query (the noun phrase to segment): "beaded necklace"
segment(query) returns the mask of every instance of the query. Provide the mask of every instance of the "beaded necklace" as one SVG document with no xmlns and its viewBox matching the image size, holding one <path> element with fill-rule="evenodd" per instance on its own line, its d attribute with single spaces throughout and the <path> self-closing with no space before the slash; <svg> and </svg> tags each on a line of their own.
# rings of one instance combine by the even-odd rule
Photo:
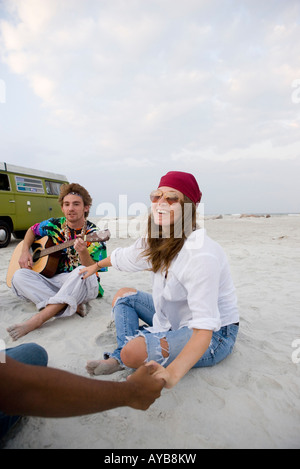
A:
<svg viewBox="0 0 300 469">
<path fill-rule="evenodd" d="M 70 264 L 70 266 L 74 268 L 79 266 L 79 255 L 76 250 L 72 247 L 68 247 L 67 250 L 67 256 L 69 260 Z M 68 241 L 72 239 L 71 233 L 70 229 L 67 224 L 67 221 L 65 221 L 62 226 L 62 228 L 64 235 L 65 241 Z M 85 220 L 80 234 L 82 237 L 86 234 L 87 224 L 87 220 Z M 76 231 L 78 230 L 73 230 Z"/>
</svg>

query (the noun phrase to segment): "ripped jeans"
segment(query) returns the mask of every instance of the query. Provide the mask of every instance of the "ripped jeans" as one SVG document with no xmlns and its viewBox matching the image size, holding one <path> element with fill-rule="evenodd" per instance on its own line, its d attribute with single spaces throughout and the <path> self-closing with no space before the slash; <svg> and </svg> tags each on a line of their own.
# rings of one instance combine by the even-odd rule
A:
<svg viewBox="0 0 300 469">
<path fill-rule="evenodd" d="M 104 353 L 105 360 L 110 357 L 115 358 L 119 363 L 123 365 L 120 356 L 121 351 L 124 346 L 130 339 L 142 335 L 145 339 L 148 357 L 147 361 L 153 360 L 163 366 L 167 366 L 176 358 L 192 336 L 193 330 L 186 327 L 176 330 L 171 330 L 163 332 L 149 332 L 145 326 L 140 326 L 139 320 L 143 321 L 147 326 L 152 326 L 152 320 L 155 312 L 152 295 L 138 290 L 137 293 L 132 293 L 127 296 L 118 299 L 114 307 L 115 321 L 117 336 L 117 349 L 112 353 Z M 236 339 L 239 327 L 234 324 L 222 327 L 219 331 L 213 333 L 210 345 L 198 362 L 194 366 L 194 368 L 212 366 L 218 363 L 224 359 L 232 352 Z M 168 344 L 168 356 L 166 359 L 162 353 L 160 339 L 165 338 Z"/>
</svg>

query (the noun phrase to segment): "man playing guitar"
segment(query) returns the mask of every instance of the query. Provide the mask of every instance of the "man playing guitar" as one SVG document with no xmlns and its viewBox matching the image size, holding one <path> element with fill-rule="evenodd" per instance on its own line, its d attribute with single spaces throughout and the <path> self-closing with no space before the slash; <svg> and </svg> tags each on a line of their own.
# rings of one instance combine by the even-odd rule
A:
<svg viewBox="0 0 300 469">
<path fill-rule="evenodd" d="M 39 312 L 23 323 L 10 326 L 7 330 L 12 338 L 16 340 L 39 327 L 44 323 L 55 316 L 63 317 L 70 316 L 76 313 L 83 315 L 83 304 L 104 293 L 98 276 L 94 275 L 86 280 L 82 280 L 78 273 L 79 266 L 89 266 L 107 257 L 106 247 L 104 242 L 89 243 L 84 240 L 97 231 L 97 227 L 87 219 L 92 200 L 86 189 L 78 184 L 62 184 L 59 199 L 64 217 L 56 219 L 52 218 L 37 224 L 28 229 L 24 239 L 22 251 L 19 261 L 20 268 L 14 273 L 11 283 L 12 289 L 17 296 L 35 303 Z M 60 249 L 56 270 L 53 276 L 46 276 L 33 269 L 34 261 L 30 250 L 36 239 L 40 239 L 47 236 L 55 246 L 73 239 L 72 246 Z"/>
</svg>

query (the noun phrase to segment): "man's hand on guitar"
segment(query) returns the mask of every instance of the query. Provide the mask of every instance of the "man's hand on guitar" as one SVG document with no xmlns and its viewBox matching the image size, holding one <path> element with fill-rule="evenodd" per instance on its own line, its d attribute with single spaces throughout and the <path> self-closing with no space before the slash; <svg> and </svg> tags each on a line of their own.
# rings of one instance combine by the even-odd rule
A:
<svg viewBox="0 0 300 469">
<path fill-rule="evenodd" d="M 85 251 L 86 248 L 87 250 L 87 245 L 85 241 L 79 237 L 77 237 L 75 242 L 74 245 L 75 250 L 80 254 L 81 253 Z"/>
<path fill-rule="evenodd" d="M 19 264 L 21 268 L 24 268 L 31 269 L 33 265 L 33 259 L 31 253 L 28 251 L 23 251 L 19 259 Z"/>
</svg>

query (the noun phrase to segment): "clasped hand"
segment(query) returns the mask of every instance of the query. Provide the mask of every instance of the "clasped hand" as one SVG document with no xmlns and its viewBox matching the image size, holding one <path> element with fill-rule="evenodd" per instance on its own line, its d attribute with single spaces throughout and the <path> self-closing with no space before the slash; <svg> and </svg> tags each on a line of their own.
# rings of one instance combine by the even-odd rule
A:
<svg viewBox="0 0 300 469">
<path fill-rule="evenodd" d="M 168 369 L 163 367 L 163 366 L 152 360 L 151 361 L 145 364 L 145 366 L 151 366 L 153 370 L 153 377 L 159 380 L 161 380 L 162 379 L 165 383 L 164 387 L 168 389 L 170 389 L 175 386 L 176 382 L 177 383 L 172 376 Z"/>
</svg>

